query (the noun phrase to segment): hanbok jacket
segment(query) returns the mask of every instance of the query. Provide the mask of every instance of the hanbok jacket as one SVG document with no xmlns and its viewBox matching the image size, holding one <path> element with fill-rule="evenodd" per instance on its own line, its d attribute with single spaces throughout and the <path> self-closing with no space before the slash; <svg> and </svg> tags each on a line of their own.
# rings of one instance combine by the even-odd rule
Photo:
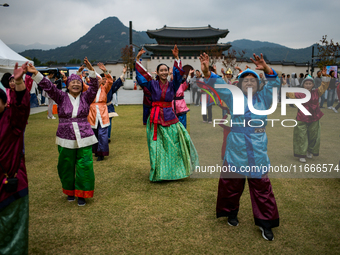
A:
<svg viewBox="0 0 340 255">
<path fill-rule="evenodd" d="M 324 115 L 322 111 L 320 110 L 319 105 L 319 97 L 321 97 L 327 89 L 329 85 L 330 77 L 322 77 L 322 79 L 321 86 L 312 90 L 311 93 L 311 97 L 309 101 L 305 103 L 301 104 L 312 114 L 310 115 L 305 115 L 299 108 L 297 115 L 296 120 L 308 123 L 311 123 L 317 121 Z M 305 98 L 306 95 L 303 93 L 287 93 L 289 98 Z"/>
<path fill-rule="evenodd" d="M 98 82 L 94 71 L 89 71 L 90 77 L 90 82 L 89 89 L 85 92 L 81 92 L 75 99 L 73 96 L 66 92 L 61 91 L 40 73 L 32 77 L 35 82 L 58 104 L 58 109 L 59 123 L 56 136 L 56 144 L 68 149 L 81 148 L 86 147 L 94 144 L 98 142 L 87 119 L 89 112 L 90 106 L 96 96 L 98 89 Z"/>
<path fill-rule="evenodd" d="M 173 81 L 167 81 L 166 84 L 162 84 L 162 82 L 158 80 L 153 80 L 152 77 L 140 63 L 136 61 L 136 78 L 139 85 L 143 87 L 144 86 L 151 92 L 152 96 L 152 102 L 153 110 L 150 115 L 150 120 L 153 119 L 155 123 L 159 124 L 163 126 L 169 126 L 178 122 L 179 121 L 172 108 L 172 102 L 181 83 L 184 72 L 181 67 L 181 61 L 176 59 L 173 69 Z M 159 102 L 165 102 L 161 106 Z"/>
<path fill-rule="evenodd" d="M 88 117 L 88 121 L 93 129 L 97 129 L 98 127 L 98 122 L 99 122 L 102 128 L 108 127 L 110 123 L 109 120 L 109 116 L 107 106 L 107 95 L 109 92 L 113 83 L 112 75 L 108 74 L 104 74 L 107 80 L 105 84 L 106 85 L 101 85 L 98 90 L 95 98 L 90 107 L 90 111 Z M 85 83 L 84 87 L 84 91 L 86 91 L 88 87 Z"/>
<path fill-rule="evenodd" d="M 25 158 L 23 154 L 23 136 L 30 111 L 30 97 L 29 90 L 27 89 L 21 92 L 10 91 L 9 96 L 12 103 L 10 107 L 5 109 L 0 115 L 0 163 L 2 167 L 0 167 L 0 211 L 16 200 L 27 195 L 28 193 L 28 185 L 27 174 L 25 164 Z M 18 180 L 18 186 L 16 191 L 12 193 L 5 192 L 4 187 L 6 179 L 5 172 L 11 179 L 17 173 L 16 177 Z M 20 93 L 22 99 L 18 99 Z"/>
<path fill-rule="evenodd" d="M 252 178 L 259 178 L 269 170 L 270 162 L 267 152 L 267 138 L 265 130 L 267 115 L 256 115 L 251 112 L 248 107 L 248 101 L 246 95 L 244 95 L 244 105 L 245 113 L 242 115 L 235 115 L 233 105 L 233 96 L 230 90 L 226 88 L 216 88 L 216 90 L 221 99 L 226 103 L 230 111 L 231 119 L 232 123 L 231 127 L 231 131 L 227 138 L 227 144 L 224 159 L 228 164 L 230 170 Z M 255 109 L 260 110 L 267 110 L 271 107 L 272 101 L 272 91 L 274 87 L 280 88 L 280 81 L 277 77 L 277 73 L 273 70 L 273 75 L 266 75 L 268 82 L 261 91 L 257 91 L 252 98 L 252 102 Z M 215 84 L 225 84 L 225 81 L 217 75 L 212 72 L 209 79 L 204 81 L 209 85 L 212 86 Z M 250 127 L 252 126 L 256 126 L 260 128 Z M 255 120 L 250 122 L 249 126 L 249 120 Z"/>
</svg>

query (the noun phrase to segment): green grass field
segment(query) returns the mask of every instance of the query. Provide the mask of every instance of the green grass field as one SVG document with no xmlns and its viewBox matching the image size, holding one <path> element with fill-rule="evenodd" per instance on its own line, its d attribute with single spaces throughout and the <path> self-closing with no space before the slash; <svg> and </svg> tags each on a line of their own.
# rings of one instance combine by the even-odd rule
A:
<svg viewBox="0 0 340 255">
<path fill-rule="evenodd" d="M 26 163 L 29 180 L 30 219 L 29 238 L 29 254 L 36 254 L 340 254 L 340 178 L 297 178 L 293 175 L 288 178 L 271 178 L 280 216 L 280 227 L 273 229 L 275 240 L 270 242 L 264 240 L 259 229 L 254 225 L 248 189 L 246 188 L 241 198 L 238 227 L 229 226 L 225 218 L 216 219 L 215 212 L 218 178 L 190 178 L 171 182 L 153 183 L 149 181 L 149 159 L 145 128 L 142 124 L 142 106 L 129 105 L 116 107 L 119 116 L 113 120 L 112 140 L 110 144 L 110 156 L 101 162 L 94 161 L 96 184 L 94 198 L 88 199 L 86 207 L 78 207 L 76 202 L 68 203 L 62 191 L 56 168 L 58 155 L 55 137 L 58 120 L 46 120 L 46 112 L 30 116 L 25 135 Z M 222 130 L 211 132 L 212 126 L 202 122 L 199 112 L 200 108 L 192 106 L 190 131 L 200 156 L 200 165 L 216 157 L 216 162 L 221 163 L 220 156 Z M 339 116 L 326 109 L 322 122 L 322 131 L 320 156 L 306 163 L 317 163 L 337 164 L 340 158 L 339 151 Z M 268 152 L 272 165 L 287 164 L 300 164 L 293 156 L 292 133 L 293 129 L 278 127 L 267 128 L 268 140 Z M 289 108 L 287 118 L 295 118 L 297 110 Z M 220 118 L 221 110 L 214 106 L 214 118 Z M 209 147 L 204 139 L 211 139 L 218 144 Z M 278 110 L 271 118 L 282 119 Z M 214 133 L 213 137 L 206 137 L 206 133 Z"/>
</svg>

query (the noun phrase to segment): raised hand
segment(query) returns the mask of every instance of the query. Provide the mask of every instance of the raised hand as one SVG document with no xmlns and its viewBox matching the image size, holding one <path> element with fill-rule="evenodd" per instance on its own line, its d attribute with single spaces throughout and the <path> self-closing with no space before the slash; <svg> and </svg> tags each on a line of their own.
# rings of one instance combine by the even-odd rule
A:
<svg viewBox="0 0 340 255">
<path fill-rule="evenodd" d="M 193 74 L 195 71 L 194 69 L 190 69 L 189 71 L 189 75 Z"/>
<path fill-rule="evenodd" d="M 215 73 L 217 73 L 217 69 L 215 63 L 212 67 Z"/>
<path fill-rule="evenodd" d="M 179 53 L 179 50 L 176 44 L 174 47 L 174 49 L 172 49 L 172 53 L 176 60 L 177 59 L 180 57 L 178 57 Z"/>
<path fill-rule="evenodd" d="M 21 67 L 18 67 L 18 63 L 15 64 L 14 73 L 13 71 L 15 81 L 21 81 L 23 76 L 23 74 L 27 72 L 27 63 L 29 62 L 24 63 Z"/>
<path fill-rule="evenodd" d="M 29 65 L 28 63 L 27 70 L 27 71 L 34 74 L 35 76 L 38 72 L 34 66 L 32 66 L 34 65 L 30 63 Z"/>
<path fill-rule="evenodd" d="M 104 72 L 108 71 L 107 70 L 104 64 L 100 62 L 96 64 L 98 65 L 97 66 Z"/>
<path fill-rule="evenodd" d="M 94 71 L 94 69 L 91 64 L 88 60 L 86 56 L 84 59 L 84 63 L 89 70 Z"/>
<path fill-rule="evenodd" d="M 170 76 L 173 72 L 173 70 L 170 66 L 169 70 L 169 74 Z"/>
<path fill-rule="evenodd" d="M 261 52 L 261 58 L 257 55 L 254 52 L 254 55 L 253 53 L 254 59 L 250 58 L 252 62 L 256 65 L 256 70 L 261 70 L 268 74 L 272 71 L 271 70 L 267 64 L 266 63 L 263 57 L 263 55 Z"/>
<path fill-rule="evenodd" d="M 201 63 L 201 69 L 205 77 L 210 77 L 209 66 L 209 58 L 208 53 L 207 55 L 204 51 L 204 53 L 200 55 L 199 59 Z"/>
<path fill-rule="evenodd" d="M 141 49 L 138 53 L 136 57 L 136 60 L 139 61 L 139 60 L 144 53 L 146 52 L 142 47 Z"/>
<path fill-rule="evenodd" d="M 225 74 L 225 72 L 224 68 L 221 68 L 221 73 L 224 74 Z"/>
<path fill-rule="evenodd" d="M 246 69 L 252 69 L 247 65 L 246 65 Z"/>
<path fill-rule="evenodd" d="M 327 76 L 327 70 L 326 66 L 324 66 L 321 72 L 322 74 L 322 76 Z"/>
<path fill-rule="evenodd" d="M 123 71 L 124 75 L 127 71 L 127 66 L 124 66 Z"/>
<path fill-rule="evenodd" d="M 80 66 L 80 68 L 78 69 L 78 73 L 79 71 L 80 73 L 84 70 L 85 66 L 84 65 Z"/>
</svg>

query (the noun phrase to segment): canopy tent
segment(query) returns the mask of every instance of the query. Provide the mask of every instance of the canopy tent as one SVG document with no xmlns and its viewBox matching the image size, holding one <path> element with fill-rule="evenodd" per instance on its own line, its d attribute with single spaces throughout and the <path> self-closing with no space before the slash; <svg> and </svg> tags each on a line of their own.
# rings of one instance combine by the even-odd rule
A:
<svg viewBox="0 0 340 255">
<path fill-rule="evenodd" d="M 34 64 L 34 62 L 27 59 L 17 53 L 10 48 L 0 39 L 0 78 L 6 72 L 14 73 L 13 72 L 13 71 L 16 61 L 20 65 L 21 65 L 28 61 L 33 64 Z"/>
</svg>

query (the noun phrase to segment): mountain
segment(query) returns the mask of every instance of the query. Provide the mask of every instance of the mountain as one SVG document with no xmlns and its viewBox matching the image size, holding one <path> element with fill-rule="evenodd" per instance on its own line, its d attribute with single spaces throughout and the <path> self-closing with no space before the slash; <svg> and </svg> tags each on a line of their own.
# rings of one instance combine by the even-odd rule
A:
<svg viewBox="0 0 340 255">
<path fill-rule="evenodd" d="M 82 60 L 86 55 L 90 61 L 97 61 L 118 60 L 121 56 L 121 49 L 129 44 L 129 28 L 125 26 L 117 17 L 110 17 L 103 20 L 98 24 L 91 28 L 89 32 L 74 42 L 67 46 L 45 51 L 43 50 L 27 50 L 20 53 L 23 56 L 32 58 L 36 58 L 42 62 L 52 61 L 63 62 L 67 62 L 73 59 L 78 59 Z M 135 45 L 139 45 L 147 43 L 154 43 L 155 41 L 147 36 L 146 32 L 138 32 L 133 30 L 133 42 Z"/>
<path fill-rule="evenodd" d="M 229 43 L 232 45 L 231 49 L 235 49 L 236 51 L 243 50 L 247 51 L 243 57 L 248 58 L 253 57 L 253 53 L 258 54 L 263 53 L 268 60 L 273 61 L 281 61 L 303 63 L 311 60 L 312 52 L 312 47 L 313 45 L 306 48 L 298 49 L 294 49 L 278 44 L 268 42 L 254 41 L 243 39 L 241 40 L 236 40 Z M 315 46 L 315 56 L 317 53 L 317 49 Z"/>
<path fill-rule="evenodd" d="M 108 17 L 90 29 L 90 31 L 76 41 L 67 46 L 57 48 L 49 50 L 26 50 L 20 53 L 23 56 L 37 59 L 43 63 L 50 61 L 65 62 L 77 59 L 82 60 L 86 55 L 90 61 L 101 61 L 101 62 L 117 60 L 121 58 L 121 49 L 129 44 L 129 28 L 125 26 L 117 17 Z M 259 54 L 263 53 L 266 59 L 273 61 L 283 61 L 300 63 L 310 61 L 312 53 L 312 46 L 301 49 L 294 49 L 278 44 L 269 42 L 253 41 L 245 39 L 229 42 L 236 51 L 242 50 L 246 50 L 245 58 L 251 58 L 253 53 Z M 141 32 L 133 31 L 133 43 L 136 45 L 142 45 L 148 43 L 155 43 L 155 40 L 149 38 L 146 32 Z"/>
<path fill-rule="evenodd" d="M 255 41 L 250 40 L 246 39 L 242 39 L 240 40 L 236 40 L 232 42 L 228 42 L 234 47 L 236 47 L 242 49 L 251 49 L 268 48 L 275 48 L 286 47 L 279 44 L 269 42 Z"/>
<path fill-rule="evenodd" d="M 36 43 L 33 44 L 28 45 L 16 44 L 8 44 L 8 48 L 9 47 L 13 50 L 18 53 L 27 50 L 35 49 L 48 50 L 53 49 L 61 45 L 51 45 Z"/>
</svg>

